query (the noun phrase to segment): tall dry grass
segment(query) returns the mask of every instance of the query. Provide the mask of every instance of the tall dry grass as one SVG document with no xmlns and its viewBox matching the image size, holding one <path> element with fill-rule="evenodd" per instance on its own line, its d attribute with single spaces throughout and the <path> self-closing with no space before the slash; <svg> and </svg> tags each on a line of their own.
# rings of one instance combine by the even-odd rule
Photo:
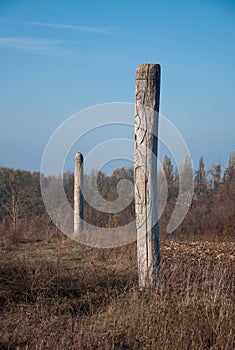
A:
<svg viewBox="0 0 235 350">
<path fill-rule="evenodd" d="M 184 242 L 179 243 L 167 241 L 162 242 L 162 261 L 161 280 L 155 290 L 139 291 L 136 263 L 136 249 L 135 244 L 115 249 L 89 249 L 67 241 L 62 244 L 44 244 L 9 246 L 2 247 L 0 254 L 0 349 L 156 349 L 160 350 L 171 349 L 219 349 L 234 350 L 234 243 Z"/>
</svg>

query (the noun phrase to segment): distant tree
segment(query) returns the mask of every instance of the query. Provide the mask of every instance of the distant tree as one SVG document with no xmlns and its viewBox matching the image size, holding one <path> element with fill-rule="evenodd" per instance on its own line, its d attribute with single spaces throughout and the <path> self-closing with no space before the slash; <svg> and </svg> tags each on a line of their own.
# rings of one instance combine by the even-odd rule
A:
<svg viewBox="0 0 235 350">
<path fill-rule="evenodd" d="M 72 207 L 73 207 L 74 195 L 74 174 L 72 172 L 68 171 L 63 174 L 63 180 L 64 190 L 66 194 L 68 200 Z"/>
<path fill-rule="evenodd" d="M 25 219 L 24 220 L 33 218 L 34 216 L 41 215 L 45 210 L 41 195 L 40 188 L 39 173 L 36 172 L 32 173 L 28 171 L 24 171 L 17 169 L 4 168 L 0 168 L 0 221 L 4 221 L 10 225 L 15 232 L 19 220 Z"/>
<path fill-rule="evenodd" d="M 174 176 L 173 166 L 170 158 L 166 155 L 165 155 L 163 159 L 162 166 L 164 172 L 167 180 L 168 186 L 169 187 L 173 184 Z"/>
<path fill-rule="evenodd" d="M 196 171 L 195 178 L 195 191 L 197 195 L 201 195 L 201 194 L 205 193 L 207 185 L 206 184 L 206 174 L 204 162 L 203 156 L 201 156 L 199 162 L 198 170 Z"/>
<path fill-rule="evenodd" d="M 193 187 L 193 178 L 194 172 L 191 159 L 189 155 L 186 155 L 184 162 L 183 167 L 180 173 L 182 188 L 186 190 L 186 189 L 191 191 Z"/>
<path fill-rule="evenodd" d="M 9 223 L 11 220 L 12 227 L 15 232 L 17 224 L 17 223 L 20 213 L 20 197 L 21 193 L 20 182 L 20 172 L 16 170 L 5 168 L 1 170 L 1 195 L 3 203 L 2 204 L 3 210 L 3 215 L 5 214 L 8 218 Z"/>
<path fill-rule="evenodd" d="M 221 167 L 220 162 L 219 164 L 213 165 L 211 172 L 213 179 L 213 188 L 215 193 L 217 193 L 218 190 L 221 183 Z"/>
<path fill-rule="evenodd" d="M 228 182 L 234 179 L 235 177 L 235 152 L 231 152 L 229 157 L 228 164 L 227 168 L 224 174 L 224 179 L 227 183 Z"/>
</svg>

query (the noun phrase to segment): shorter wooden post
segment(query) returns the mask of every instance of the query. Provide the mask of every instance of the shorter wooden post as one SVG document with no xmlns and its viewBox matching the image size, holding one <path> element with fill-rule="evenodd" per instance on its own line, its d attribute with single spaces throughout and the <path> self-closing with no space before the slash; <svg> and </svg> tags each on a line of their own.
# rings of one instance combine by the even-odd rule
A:
<svg viewBox="0 0 235 350">
<path fill-rule="evenodd" d="M 75 157 L 74 179 L 74 233 L 77 234 L 82 232 L 83 228 L 83 197 L 82 193 L 83 179 L 83 158 L 82 153 L 78 152 Z"/>
</svg>

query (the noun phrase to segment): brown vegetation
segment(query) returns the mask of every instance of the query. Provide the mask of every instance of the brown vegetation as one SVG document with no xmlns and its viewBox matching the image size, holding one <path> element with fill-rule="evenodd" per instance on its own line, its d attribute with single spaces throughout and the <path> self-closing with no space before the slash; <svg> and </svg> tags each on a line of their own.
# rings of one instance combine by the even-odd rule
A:
<svg viewBox="0 0 235 350">
<path fill-rule="evenodd" d="M 193 199 L 187 216 L 171 237 L 175 240 L 200 240 L 229 240 L 234 239 L 235 217 L 235 154 L 231 153 L 229 158 L 228 165 L 223 174 L 219 164 L 215 165 L 209 169 L 205 169 L 203 157 L 200 158 L 198 169 L 193 171 L 189 162 L 185 162 L 182 174 L 186 173 L 193 177 L 195 182 Z M 52 241 L 62 236 L 51 221 L 46 212 L 40 192 L 40 174 L 36 172 L 32 173 L 15 169 L 0 168 L 0 240 L 9 240 L 13 243 L 31 241 Z M 133 182 L 133 169 L 118 168 L 109 177 L 103 173 L 94 171 L 84 175 L 84 179 L 89 189 L 89 184 L 97 178 L 97 185 L 101 195 L 108 201 L 112 201 L 118 198 L 117 185 L 122 178 Z M 117 214 L 109 214 L 93 208 L 84 200 L 84 220 L 89 223 L 101 227 L 120 227 L 135 220 L 134 205 L 133 200 L 125 210 Z M 179 174 L 172 164 L 170 159 L 166 155 L 163 161 L 163 168 L 168 184 L 168 193 L 167 204 L 160 220 L 160 227 L 161 237 L 167 238 L 166 227 L 176 204 L 179 190 Z M 63 175 L 64 187 L 69 201 L 73 207 L 73 174 L 68 172 Z M 45 177 L 44 182 L 57 181 L 52 177 Z M 127 198 L 133 199 L 133 193 L 126 193 Z M 87 197 L 93 197 L 92 189 Z"/>
<path fill-rule="evenodd" d="M 168 349 L 221 349 L 234 350 L 234 336 L 234 243 L 226 242 L 182 242 L 162 241 L 162 265 L 161 280 L 156 290 L 138 291 L 135 244 L 111 250 L 86 248 L 68 240 L 60 244 L 8 245 L 2 247 L 0 253 L 0 349 Z"/>
<path fill-rule="evenodd" d="M 234 254 L 235 212 L 235 158 L 233 152 L 229 159 L 228 167 L 222 175 L 219 164 L 209 170 L 205 170 L 202 157 L 195 175 L 195 188 L 193 201 L 185 220 L 173 234 L 167 236 L 165 229 L 175 205 L 178 192 L 178 176 L 168 157 L 164 158 L 163 167 L 168 183 L 168 202 L 160 221 L 161 251 L 161 278 L 155 290 L 140 291 L 138 287 L 136 243 L 113 249 L 96 249 L 85 247 L 71 241 L 58 231 L 45 211 L 40 193 L 39 174 L 0 167 L 0 349 L 62 349 L 128 349 L 187 350 L 192 349 L 231 350 L 235 349 L 234 328 L 234 272 L 235 258 Z M 94 210 L 85 202 L 85 219 L 89 222 L 105 227 L 121 226 L 134 219 L 134 208 L 133 203 L 124 211 L 117 215 L 105 214 Z M 133 180 L 133 170 L 121 168 L 114 171 L 112 175 L 98 174 L 98 185 L 101 193 L 108 201 L 117 197 L 117 182 L 122 178 Z M 64 176 L 65 191 L 69 200 L 73 202 L 73 174 L 67 172 Z M 92 173 L 85 176 L 89 182 L 96 174 Z M 183 169 L 193 174 L 192 169 Z"/>
</svg>

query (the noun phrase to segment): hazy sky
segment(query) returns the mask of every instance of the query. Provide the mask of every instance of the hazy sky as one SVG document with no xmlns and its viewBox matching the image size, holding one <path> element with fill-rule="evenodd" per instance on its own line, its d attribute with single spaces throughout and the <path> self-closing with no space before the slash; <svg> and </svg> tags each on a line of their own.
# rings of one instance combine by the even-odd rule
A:
<svg viewBox="0 0 235 350">
<path fill-rule="evenodd" d="M 135 84 L 135 68 L 142 63 L 160 63 L 162 68 L 161 102 L 160 111 L 179 129 L 187 143 L 196 167 L 201 154 L 204 155 L 207 167 L 220 161 L 225 167 L 230 151 L 234 150 L 235 112 L 235 0 L 157 0 L 141 1 L 121 0 L 117 1 L 103 0 L 84 1 L 76 0 L 65 1 L 45 0 L 0 0 L 0 119 L 1 123 L 0 150 L 0 165 L 31 170 L 39 170 L 44 147 L 54 130 L 68 117 L 81 109 L 98 104 L 110 102 L 134 102 Z"/>
</svg>

